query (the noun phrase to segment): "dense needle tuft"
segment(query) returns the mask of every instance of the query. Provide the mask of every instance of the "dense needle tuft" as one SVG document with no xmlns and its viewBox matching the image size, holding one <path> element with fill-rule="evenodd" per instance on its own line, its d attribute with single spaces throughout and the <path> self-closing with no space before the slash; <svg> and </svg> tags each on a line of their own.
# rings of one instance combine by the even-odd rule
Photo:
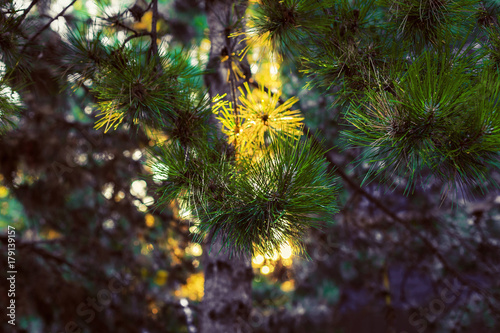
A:
<svg viewBox="0 0 500 333">
<path fill-rule="evenodd" d="M 130 123 L 139 124 L 159 129 L 174 124 L 178 119 L 177 115 L 185 115 L 186 111 L 192 108 L 192 102 L 189 95 L 191 90 L 186 82 L 197 73 L 188 63 L 186 58 L 175 54 L 164 54 L 149 61 L 139 54 L 127 56 L 128 61 L 124 63 L 116 63 L 112 66 L 105 67 L 96 77 L 96 83 L 93 89 L 96 93 L 100 110 L 99 119 L 96 123 L 96 128 L 104 127 L 106 132 L 111 128 L 115 129 L 124 121 Z"/>
<path fill-rule="evenodd" d="M 488 167 L 497 167 L 499 162 L 500 140 L 499 98 L 500 92 L 499 73 L 493 74 L 487 71 L 475 72 L 470 69 L 477 60 L 476 56 L 441 54 L 427 52 L 410 65 L 405 75 L 394 82 L 395 89 L 393 93 L 381 90 L 368 93 L 366 103 L 351 108 L 346 117 L 357 130 L 344 132 L 348 144 L 367 147 L 366 154 L 361 158 L 372 163 L 365 181 L 376 175 L 387 179 L 394 173 L 409 179 L 406 190 L 412 191 L 417 182 L 425 182 L 429 180 L 429 172 L 445 183 L 464 191 L 474 186 L 486 188 L 497 184 L 490 184 L 488 176 Z"/>
<path fill-rule="evenodd" d="M 280 136 L 264 151 L 259 160 L 240 159 L 236 160 L 227 157 L 223 150 L 213 149 L 210 153 L 194 150 L 186 157 L 181 146 L 173 142 L 162 148 L 156 149 L 152 166 L 153 176 L 163 180 L 158 190 L 161 195 L 160 206 L 178 197 L 183 207 L 194 215 L 199 231 L 195 239 L 201 241 L 210 234 L 223 240 L 225 248 L 232 253 L 262 253 L 271 254 L 286 242 L 290 242 L 299 252 L 303 249 L 301 241 L 308 227 L 318 227 L 324 222 L 330 221 L 332 215 L 337 211 L 336 202 L 336 193 L 337 187 L 333 178 L 327 171 L 327 166 L 321 148 L 308 139 L 300 140 L 286 136 Z"/>
</svg>

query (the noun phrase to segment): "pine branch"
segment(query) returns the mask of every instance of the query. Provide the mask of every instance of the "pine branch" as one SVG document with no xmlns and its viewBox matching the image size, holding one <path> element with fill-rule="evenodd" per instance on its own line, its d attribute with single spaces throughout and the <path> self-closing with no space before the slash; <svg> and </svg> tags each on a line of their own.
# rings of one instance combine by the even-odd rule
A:
<svg viewBox="0 0 500 333">
<path fill-rule="evenodd" d="M 325 155 L 325 157 L 333 169 L 335 173 L 343 179 L 347 184 L 350 187 L 357 193 L 361 194 L 378 207 L 385 213 L 389 216 L 393 218 L 397 216 L 377 199 L 372 195 L 359 186 L 356 182 L 343 171 L 343 167 L 334 162 L 331 151 L 328 151 Z M 303 133 L 317 144 L 320 144 L 315 135 L 312 134 L 312 132 L 307 125 L 304 124 L 303 129 Z M 258 88 L 259 84 L 253 79 L 249 79 L 248 82 L 254 87 Z M 264 91 L 269 92 L 269 88 L 263 85 Z M 279 103 L 283 105 L 284 101 L 280 96 Z"/>
<path fill-rule="evenodd" d="M 80 274 L 84 275 L 84 271 L 70 262 L 65 258 L 61 256 L 56 255 L 49 251 L 45 249 L 35 246 L 39 244 L 49 243 L 53 243 L 63 241 L 59 239 L 49 240 L 40 241 L 32 242 L 34 241 L 28 242 L 21 242 L 15 245 L 20 248 L 26 247 L 30 251 L 32 251 L 47 259 L 54 261 L 60 264 L 64 264 Z M 0 239 L 4 244 L 8 244 L 7 235 L 0 235 Z"/>
<path fill-rule="evenodd" d="M 412 234 L 417 236 L 431 251 L 438 259 L 448 271 L 452 273 L 459 281 L 473 290 L 483 295 L 486 293 L 484 289 L 480 287 L 475 283 L 466 279 L 450 264 L 439 250 L 425 235 L 410 224 L 400 218 L 380 201 L 371 194 L 358 185 L 358 184 L 347 175 L 338 164 L 333 161 L 331 150 L 325 156 L 327 160 L 334 169 L 336 174 L 340 176 L 344 180 L 346 184 L 358 193 L 362 195 L 370 201 L 377 207 L 394 221 L 403 227 Z M 318 143 L 316 138 L 306 126 L 304 126 L 304 132 L 310 139 Z M 492 306 L 491 301 L 486 297 L 488 303 Z"/>
</svg>

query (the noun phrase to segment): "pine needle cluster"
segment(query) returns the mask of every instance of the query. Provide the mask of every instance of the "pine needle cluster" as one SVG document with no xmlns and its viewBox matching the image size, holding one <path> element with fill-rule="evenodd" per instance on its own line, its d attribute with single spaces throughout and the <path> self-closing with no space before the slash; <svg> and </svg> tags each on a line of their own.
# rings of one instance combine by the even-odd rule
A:
<svg viewBox="0 0 500 333">
<path fill-rule="evenodd" d="M 24 73 L 28 67 L 32 66 L 27 55 L 20 52 L 23 48 L 23 41 L 25 41 L 25 31 L 31 26 L 26 18 L 16 6 L 14 2 L 8 1 L 0 1 L 0 54 L 1 60 L 9 69 L 21 69 Z"/>
<path fill-rule="evenodd" d="M 336 212 L 336 187 L 334 179 L 328 172 L 322 149 L 310 140 L 300 140 L 286 136 L 279 136 L 260 156 L 258 160 L 243 158 L 234 159 L 227 145 L 219 144 L 226 149 L 194 150 L 187 157 L 181 145 L 171 142 L 166 146 L 155 149 L 152 166 L 156 171 L 155 176 L 164 180 L 157 190 L 162 196 L 158 204 L 161 208 L 174 199 L 180 199 L 181 205 L 196 218 L 196 225 L 199 231 L 195 236 L 195 241 L 201 241 L 208 235 L 223 241 L 224 249 L 232 253 L 252 253 L 273 254 L 286 242 L 291 242 L 298 253 L 303 250 L 302 243 L 303 236 L 309 227 L 319 227 L 323 221 Z"/>
<path fill-rule="evenodd" d="M 228 212 L 228 216 L 234 216 L 236 224 L 222 224 L 220 228 L 227 229 L 230 241 L 245 249 L 249 248 L 253 245 L 257 252 L 264 253 L 271 253 L 278 250 L 281 245 L 288 242 L 300 252 L 302 248 L 302 240 L 307 229 L 311 227 L 319 227 L 321 223 L 337 212 L 335 179 L 328 173 L 323 149 L 311 140 L 307 139 L 301 140 L 289 136 L 280 138 L 266 150 L 261 158 L 255 162 L 246 160 L 241 165 L 242 174 L 233 182 L 238 191 L 236 197 L 237 203 L 232 210 Z"/>
<path fill-rule="evenodd" d="M 466 192 L 478 188 L 483 190 L 491 185 L 488 175 L 492 167 L 497 169 L 499 160 L 497 86 L 499 56 L 499 5 L 493 1 L 459 0 L 446 0 L 350 1 L 338 0 L 324 3 L 317 13 L 321 18 L 316 28 L 308 29 L 288 24 L 285 33 L 280 30 L 273 35 L 276 39 L 273 43 L 276 47 L 302 32 L 307 31 L 308 40 L 305 48 L 297 48 L 300 56 L 299 69 L 310 78 L 306 85 L 311 89 L 320 88 L 335 98 L 333 104 L 342 110 L 349 125 L 354 127 L 343 134 L 348 146 L 364 147 L 365 153 L 359 158 L 359 162 L 367 162 L 370 168 L 365 181 L 380 177 L 391 185 L 398 179 L 407 179 L 406 192 L 411 192 L 415 186 L 436 178 L 452 187 Z M 266 2 L 262 2 L 260 9 L 269 14 L 260 20 L 260 33 L 274 26 L 285 27 L 282 19 L 275 15 Z M 472 37 L 480 44 L 469 43 Z"/>
<path fill-rule="evenodd" d="M 166 140 L 150 149 L 149 164 L 159 197 L 157 208 L 163 208 L 176 199 L 197 223 L 199 232 L 195 236 L 195 240 L 202 241 L 208 236 L 212 239 L 222 239 L 226 249 L 232 253 L 237 252 L 251 253 L 258 252 L 270 254 L 278 250 L 283 243 L 290 241 L 300 250 L 302 237 L 308 226 L 318 226 L 320 221 L 336 211 L 335 200 L 336 188 L 332 178 L 328 173 L 321 148 L 310 141 L 301 139 L 303 118 L 298 110 L 291 109 L 299 98 L 293 97 L 285 101 L 281 101 L 281 93 L 268 90 L 263 87 L 254 90 L 246 83 L 239 86 L 232 81 L 247 79 L 238 68 L 239 60 L 235 53 L 222 57 L 221 61 L 230 64 L 227 79 L 232 90 L 230 102 L 224 95 L 211 102 L 197 80 L 202 72 L 191 65 L 189 59 L 182 53 L 170 52 L 163 47 L 150 44 L 145 48 L 133 41 L 141 35 L 129 30 L 130 36 L 120 43 L 109 35 L 103 27 L 95 25 L 80 28 L 69 34 L 66 49 L 66 74 L 75 87 L 86 85 L 94 95 L 99 112 L 95 128 L 103 128 L 105 132 L 124 124 L 144 126 L 151 133 L 160 133 Z M 287 9 L 289 24 L 298 26 L 314 23 L 308 13 L 315 11 L 309 1 L 268 2 L 268 6 Z M 220 138 L 213 119 L 220 121 L 225 138 Z M 279 35 L 286 35 L 285 27 L 276 30 Z"/>
<path fill-rule="evenodd" d="M 317 33 L 323 22 L 327 23 L 321 11 L 333 3 L 329 1 L 293 0 L 274 1 L 276 0 L 262 0 L 253 10 L 252 14 L 249 18 L 248 27 L 245 33 L 247 37 L 245 38 L 250 48 L 256 44 L 266 46 L 271 52 L 275 52 L 279 55 L 289 57 L 298 55 L 299 50 L 306 50 L 304 44 L 312 33 Z"/>
<path fill-rule="evenodd" d="M 2 1 L 0 4 L 0 136 L 15 126 L 15 118 L 21 114 L 22 106 L 18 92 L 25 85 L 28 72 L 29 62 L 26 56 L 22 56 L 20 52 L 23 34 L 23 30 L 27 25 L 24 21 L 24 16 L 18 14 L 18 11 L 13 3 L 9 1 Z"/>
<path fill-rule="evenodd" d="M 106 132 L 112 127 L 116 128 L 125 119 L 130 123 L 145 125 L 154 128 L 163 128 L 175 121 L 177 113 L 189 106 L 189 88 L 179 78 L 188 79 L 197 72 L 187 64 L 186 59 L 180 54 L 162 54 L 148 61 L 144 55 L 145 51 L 136 51 L 123 54 L 125 61 L 121 62 L 113 62 L 113 66 L 105 68 L 96 78 L 97 83 L 94 89 L 96 93 L 99 106 L 101 110 L 100 117 L 96 124 L 96 128 L 104 127 Z"/>
<path fill-rule="evenodd" d="M 315 36 L 310 44 L 310 50 L 301 54 L 300 71 L 308 76 L 307 88 L 312 89 L 317 88 L 324 89 L 326 93 L 334 93 L 337 97 L 335 105 L 346 104 L 358 100 L 363 97 L 365 91 L 377 88 L 381 80 L 389 88 L 388 78 L 391 72 L 400 72 L 403 54 L 401 47 L 394 43 L 393 37 L 388 34 L 380 34 L 383 28 L 382 12 L 375 5 L 374 1 L 365 1 L 353 3 L 352 1 L 336 1 L 327 12 L 331 12 L 329 29 L 322 39 Z"/>
<path fill-rule="evenodd" d="M 65 52 L 63 60 L 65 65 L 66 73 L 73 75 L 73 80 L 77 87 L 87 80 L 92 80 L 95 76 L 102 68 L 111 66 L 112 60 L 110 56 L 111 51 L 106 48 L 102 41 L 108 38 L 101 29 L 100 31 L 96 25 L 84 25 L 68 31 L 67 38 L 68 42 L 64 44 Z"/>
<path fill-rule="evenodd" d="M 240 87 L 239 103 L 235 109 L 232 103 L 220 97 L 217 97 L 213 109 L 217 119 L 221 122 L 223 133 L 227 135 L 229 143 L 234 143 L 236 149 L 240 152 L 247 153 L 251 150 L 258 149 L 266 145 L 266 139 L 273 140 L 281 133 L 286 136 L 299 137 L 302 133 L 300 129 L 303 119 L 299 110 L 291 110 L 290 108 L 298 101 L 298 97 L 293 97 L 280 104 L 281 91 L 273 92 L 267 89 L 267 93 L 262 85 L 257 89 L 251 89 L 248 83 L 244 83 L 244 89 Z"/>
<path fill-rule="evenodd" d="M 96 25 L 85 25 L 69 32 L 66 47 L 66 74 L 70 76 L 75 88 L 85 83 L 95 95 L 97 100 L 97 107 L 100 111 L 95 128 L 104 128 L 105 132 L 111 129 L 117 129 L 123 122 L 155 129 L 168 130 L 169 134 L 180 138 L 184 141 L 189 142 L 193 129 L 200 128 L 199 124 L 206 120 L 209 113 L 208 101 L 201 95 L 197 80 L 203 72 L 190 65 L 187 56 L 181 52 L 171 52 L 160 48 L 157 54 L 152 57 L 148 48 L 144 48 L 140 42 L 132 45 L 117 43 L 103 28 Z M 193 95 L 199 96 L 193 99 Z"/>
<path fill-rule="evenodd" d="M 349 122 L 355 126 L 356 130 L 344 132 L 348 143 L 368 148 L 362 159 L 373 163 L 366 179 L 374 175 L 389 179 L 391 174 L 395 173 L 409 178 L 407 190 L 411 191 L 417 182 L 425 182 L 430 174 L 451 185 L 464 190 L 473 186 L 486 187 L 491 185 L 488 178 L 488 167 L 498 167 L 500 146 L 500 120 L 498 109 L 500 86 L 497 73 L 486 71 L 475 71 L 473 66 L 478 60 L 477 56 L 453 55 L 448 53 L 436 54 L 432 52 L 426 52 L 411 64 L 404 75 L 394 82 L 395 92 L 379 90 L 368 93 L 366 102 L 351 109 L 346 116 Z"/>
<path fill-rule="evenodd" d="M 279 92 L 273 93 L 263 88 L 253 89 L 246 83 L 240 90 L 239 104 L 235 107 L 223 97 L 217 97 L 212 110 L 221 122 L 226 138 L 221 140 L 216 136 L 207 139 L 206 143 L 199 142 L 185 146 L 174 140 L 169 140 L 165 146 L 153 148 L 151 168 L 154 172 L 153 177 L 165 180 L 157 187 L 161 197 L 158 203 L 160 207 L 177 198 L 184 209 L 190 212 L 196 221 L 198 232 L 194 239 L 201 242 L 208 234 L 215 240 L 221 238 L 225 249 L 231 253 L 252 253 L 273 254 L 286 242 L 291 242 L 299 253 L 303 250 L 301 240 L 308 227 L 319 227 L 321 221 L 336 212 L 336 186 L 333 178 L 327 171 L 324 154 L 318 144 L 302 139 L 301 122 L 303 118 L 298 110 L 289 110 L 298 99 L 294 98 L 281 102 Z"/>
<path fill-rule="evenodd" d="M 4 134 L 10 129 L 14 128 L 15 124 L 14 118 L 20 114 L 22 109 L 21 104 L 19 100 L 19 96 L 8 85 L 2 82 L 6 80 L 0 80 L 0 135 Z"/>
<path fill-rule="evenodd" d="M 430 45 L 437 46 L 442 43 L 442 39 L 449 34 L 456 38 L 460 37 L 467 32 L 467 25 L 474 23 L 473 17 L 476 12 L 477 0 L 401 0 L 393 1 L 385 0 L 380 3 L 389 8 L 390 18 L 387 22 L 386 27 L 392 36 L 397 36 L 398 40 L 404 43 L 415 50 L 421 50 L 426 46 Z"/>
</svg>

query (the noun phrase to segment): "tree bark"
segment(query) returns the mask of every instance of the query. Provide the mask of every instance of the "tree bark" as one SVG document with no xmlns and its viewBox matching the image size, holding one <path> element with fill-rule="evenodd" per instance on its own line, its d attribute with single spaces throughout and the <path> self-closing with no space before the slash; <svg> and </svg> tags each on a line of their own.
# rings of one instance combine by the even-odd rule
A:
<svg viewBox="0 0 500 333">
<path fill-rule="evenodd" d="M 227 252 L 221 251 L 222 241 L 219 236 L 213 241 L 210 236 L 205 247 L 203 262 L 205 278 L 204 297 L 202 304 L 202 314 L 200 320 L 200 333 L 226 333 L 251 332 L 248 320 L 251 309 L 251 285 L 253 274 L 250 255 L 229 256 Z M 230 37 L 231 33 L 244 30 L 244 15 L 247 5 L 247 1 L 231 0 L 206 0 L 207 19 L 210 31 L 211 50 L 207 68 L 208 72 L 205 76 L 205 82 L 209 90 L 210 97 L 227 94 L 226 98 L 236 100 L 237 87 L 251 76 L 248 63 L 244 58 L 241 62 L 238 54 L 243 49 L 242 36 L 235 38 Z M 237 65 L 246 76 L 240 77 L 231 74 L 231 63 Z"/>
<path fill-rule="evenodd" d="M 211 247 L 210 251 L 205 251 L 204 258 L 204 271 L 205 275 L 204 294 L 204 298 L 202 304 L 202 315 L 200 323 L 200 333 L 223 333 L 252 332 L 248 323 L 248 319 L 251 309 L 251 284 L 253 275 L 250 256 L 242 255 L 238 257 L 230 257 L 226 252 L 219 252 L 222 244 L 219 238 L 212 244 L 208 243 L 207 249 Z"/>
</svg>

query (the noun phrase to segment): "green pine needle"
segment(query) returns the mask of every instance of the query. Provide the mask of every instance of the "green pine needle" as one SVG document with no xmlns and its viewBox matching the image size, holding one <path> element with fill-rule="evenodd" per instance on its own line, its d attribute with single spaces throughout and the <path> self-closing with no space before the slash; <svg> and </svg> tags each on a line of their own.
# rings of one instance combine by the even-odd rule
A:
<svg viewBox="0 0 500 333">
<path fill-rule="evenodd" d="M 473 69 L 479 61 L 477 54 L 466 56 L 467 52 L 452 54 L 445 52 L 437 54 L 430 52 L 426 52 L 409 66 L 405 74 L 394 82 L 396 88 L 394 93 L 379 90 L 368 93 L 366 103 L 352 108 L 345 117 L 357 130 L 346 131 L 344 136 L 350 145 L 367 147 L 362 160 L 371 162 L 371 167 L 365 179 L 369 180 L 375 175 L 387 180 L 394 174 L 409 178 L 407 192 L 411 192 L 416 183 L 429 181 L 428 172 L 447 184 L 465 191 L 476 186 L 486 188 L 491 185 L 488 179 L 488 167 L 497 167 L 500 148 L 500 137 L 498 129 L 500 122 L 498 107 L 500 90 L 499 73 L 491 73 L 485 69 L 479 72 Z"/>
<path fill-rule="evenodd" d="M 327 171 L 327 166 L 321 148 L 309 140 L 298 140 L 288 137 L 279 137 L 264 153 L 258 160 L 235 160 L 228 155 L 228 151 L 217 149 L 202 148 L 191 150 L 187 157 L 181 146 L 173 141 L 163 148 L 156 149 L 152 166 L 154 178 L 163 180 L 157 191 L 162 195 L 158 203 L 161 208 L 174 199 L 180 199 L 181 204 L 196 217 L 199 233 L 195 235 L 195 240 L 200 242 L 208 235 L 222 239 L 226 250 L 232 253 L 256 253 L 271 254 L 286 242 L 290 242 L 298 252 L 303 251 L 302 240 L 307 229 L 311 227 L 319 227 L 323 221 L 328 221 L 337 210 L 336 203 L 337 187 L 333 178 Z"/>
<path fill-rule="evenodd" d="M 182 54 L 161 54 L 150 61 L 144 56 L 146 52 L 140 50 L 131 52 L 124 57 L 124 62 L 113 62 L 113 66 L 105 67 L 96 78 L 93 90 L 96 94 L 101 111 L 100 118 L 96 124 L 97 128 L 105 126 L 106 131 L 112 127 L 116 128 L 123 121 L 159 129 L 172 125 L 178 118 L 178 114 L 182 115 L 192 108 L 190 79 L 202 73 L 191 66 Z"/>
<path fill-rule="evenodd" d="M 262 0 L 257 6 L 251 18 L 250 26 L 247 30 L 247 34 L 258 40 L 263 40 L 271 45 L 271 50 L 283 56 L 291 56 L 296 55 L 299 50 L 305 51 L 304 44 L 314 31 L 317 32 L 328 25 L 327 21 L 323 15 L 322 9 L 331 5 L 331 1 L 296 0 L 284 0 L 280 1 L 270 0 Z"/>
<path fill-rule="evenodd" d="M 383 0 L 379 3 L 389 8 L 391 16 L 387 23 L 386 29 L 390 31 L 392 36 L 397 36 L 398 40 L 408 42 L 411 47 L 417 51 L 421 51 L 426 46 L 439 46 L 446 35 L 452 35 L 460 38 L 465 32 L 466 27 L 475 24 L 473 19 L 476 11 L 477 0 Z"/>
</svg>

